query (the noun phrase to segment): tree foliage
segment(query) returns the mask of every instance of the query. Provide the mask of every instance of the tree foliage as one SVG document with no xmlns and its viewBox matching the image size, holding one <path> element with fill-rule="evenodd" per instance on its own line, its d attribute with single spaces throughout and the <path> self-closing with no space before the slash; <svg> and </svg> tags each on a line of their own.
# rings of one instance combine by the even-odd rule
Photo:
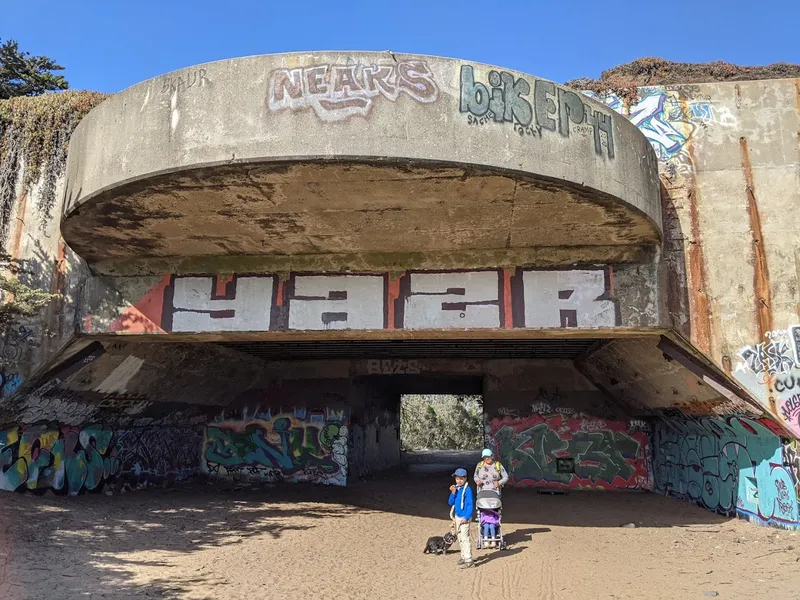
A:
<svg viewBox="0 0 800 600">
<path fill-rule="evenodd" d="M 4 330 L 16 317 L 30 317 L 35 315 L 52 301 L 60 298 L 59 294 L 52 294 L 26 285 L 19 281 L 18 276 L 25 272 L 19 261 L 4 253 L 0 253 L 0 268 L 10 275 L 0 275 L 0 330 Z"/>
<path fill-rule="evenodd" d="M 69 88 L 65 78 L 52 72 L 64 69 L 50 58 L 20 51 L 17 42 L 8 40 L 0 45 L 0 241 L 4 247 L 10 223 L 19 195 L 29 192 L 35 184 L 39 184 L 36 206 L 42 231 L 49 225 L 56 200 L 56 184 L 65 167 L 68 138 L 86 113 L 106 97 L 101 94 L 85 92 L 45 93 Z M 60 296 L 25 284 L 36 279 L 37 273 L 31 271 L 32 260 L 20 261 L 0 251 L 0 329 L 5 329 L 17 317 L 32 317 Z"/>
<path fill-rule="evenodd" d="M 28 52 L 19 50 L 18 43 L 12 39 L 0 44 L 0 99 L 7 99 L 22 96 L 37 96 L 49 91 L 55 91 L 68 89 L 69 85 L 63 75 L 57 75 L 52 72 L 65 69 L 50 58 L 43 56 L 33 56 Z"/>
<path fill-rule="evenodd" d="M 403 397 L 401 405 L 401 439 L 404 450 L 476 450 L 483 446 L 483 415 L 480 397 L 456 395 L 408 395 Z"/>
</svg>

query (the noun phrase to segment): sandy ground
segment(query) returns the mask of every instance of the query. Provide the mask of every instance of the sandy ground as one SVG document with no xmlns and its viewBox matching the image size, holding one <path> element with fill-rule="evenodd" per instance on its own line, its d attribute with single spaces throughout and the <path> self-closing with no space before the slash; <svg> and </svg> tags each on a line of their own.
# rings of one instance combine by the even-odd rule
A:
<svg viewBox="0 0 800 600">
<path fill-rule="evenodd" d="M 205 484 L 168 491 L 140 491 L 118 496 L 45 497 L 0 493 L 0 599 L 146 598 L 229 599 L 313 598 L 320 599 L 514 599 L 664 599 L 719 598 L 800 599 L 800 535 L 718 517 L 689 504 L 645 493 L 575 493 L 565 496 L 538 495 L 530 490 L 507 490 L 505 497 L 505 530 L 511 549 L 476 551 L 480 563 L 470 570 L 457 570 L 457 546 L 445 557 L 422 554 L 427 536 L 444 534 L 448 527 L 447 476 L 429 464 L 415 466 L 344 489 L 301 486 L 222 490 Z M 619 527 L 633 521 L 637 528 Z"/>
</svg>

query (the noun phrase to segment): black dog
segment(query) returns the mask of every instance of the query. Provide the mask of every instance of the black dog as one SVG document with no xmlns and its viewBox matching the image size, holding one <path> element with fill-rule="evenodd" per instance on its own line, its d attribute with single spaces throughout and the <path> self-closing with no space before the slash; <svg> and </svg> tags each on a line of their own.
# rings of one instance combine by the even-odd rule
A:
<svg viewBox="0 0 800 600">
<path fill-rule="evenodd" d="M 425 554 L 429 553 L 438 554 L 445 554 L 455 541 L 455 537 L 451 531 L 442 536 L 433 536 L 428 539 L 423 553 Z"/>
</svg>

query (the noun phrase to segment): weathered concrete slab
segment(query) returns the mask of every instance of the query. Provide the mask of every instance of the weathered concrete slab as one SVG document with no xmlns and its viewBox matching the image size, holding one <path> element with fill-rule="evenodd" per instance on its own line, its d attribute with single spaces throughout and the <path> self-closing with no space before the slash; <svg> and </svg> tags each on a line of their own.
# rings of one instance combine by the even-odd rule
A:
<svg viewBox="0 0 800 600">
<path fill-rule="evenodd" d="M 588 97 L 537 78 L 484 65 L 434 57 L 380 53 L 309 53 L 248 57 L 192 67 L 138 84 L 100 104 L 77 128 L 71 140 L 62 231 L 68 243 L 99 272 L 122 274 L 147 270 L 143 258 L 194 260 L 215 271 L 213 257 L 305 257 L 305 269 L 316 270 L 346 261 L 342 255 L 384 256 L 410 267 L 440 268 L 454 266 L 449 253 L 459 253 L 460 267 L 481 265 L 501 251 L 505 260 L 529 265 L 531 247 L 553 263 L 641 261 L 640 248 L 656 245 L 662 236 L 656 158 L 645 137 L 626 119 Z"/>
</svg>

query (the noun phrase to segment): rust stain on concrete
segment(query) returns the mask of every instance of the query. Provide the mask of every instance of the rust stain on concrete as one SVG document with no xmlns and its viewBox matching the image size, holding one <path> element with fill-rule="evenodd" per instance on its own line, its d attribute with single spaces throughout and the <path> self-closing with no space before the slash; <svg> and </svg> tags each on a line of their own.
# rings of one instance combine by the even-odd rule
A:
<svg viewBox="0 0 800 600">
<path fill-rule="evenodd" d="M 796 104 L 798 108 L 799 111 L 800 109 L 800 79 L 795 79 L 795 96 Z"/>
<path fill-rule="evenodd" d="M 17 199 L 17 212 L 14 233 L 10 249 L 10 255 L 13 260 L 19 258 L 19 251 L 21 243 L 21 239 L 25 225 L 24 219 L 27 205 L 28 193 L 27 189 L 24 189 Z"/>
<path fill-rule="evenodd" d="M 691 176 L 687 181 L 687 198 L 689 207 L 690 227 L 691 236 L 687 250 L 688 260 L 688 284 L 690 300 L 690 323 L 692 340 L 705 354 L 711 356 L 711 338 L 712 334 L 711 317 L 711 306 L 708 295 L 707 270 L 703 248 L 698 206 L 698 189 L 696 180 L 695 157 L 694 147 L 691 136 L 687 136 L 686 148 L 692 167 Z M 685 97 L 681 95 L 679 101 L 684 112 L 689 115 L 689 108 Z"/>
<path fill-rule="evenodd" d="M 61 293 L 66 279 L 66 271 L 67 267 L 66 254 L 66 245 L 65 240 L 61 239 L 58 246 L 58 253 L 55 262 L 54 276 L 51 281 L 50 294 L 57 294 Z"/>
<path fill-rule="evenodd" d="M 711 331 L 710 308 L 707 291 L 706 265 L 702 243 L 697 202 L 697 190 L 693 183 L 687 194 L 689 206 L 691 229 L 691 238 L 688 249 L 689 283 L 690 294 L 693 307 L 691 311 L 691 325 L 692 337 L 696 345 L 707 354 L 710 354 L 711 346 Z"/>
<path fill-rule="evenodd" d="M 754 283 L 755 303 L 759 332 L 759 339 L 764 339 L 767 332 L 773 329 L 773 318 L 771 306 L 771 293 L 769 283 L 769 274 L 766 256 L 764 248 L 761 221 L 756 196 L 748 145 L 745 137 L 740 137 L 740 143 L 741 161 L 745 176 L 749 222 L 752 240 L 754 264 Z"/>
</svg>

